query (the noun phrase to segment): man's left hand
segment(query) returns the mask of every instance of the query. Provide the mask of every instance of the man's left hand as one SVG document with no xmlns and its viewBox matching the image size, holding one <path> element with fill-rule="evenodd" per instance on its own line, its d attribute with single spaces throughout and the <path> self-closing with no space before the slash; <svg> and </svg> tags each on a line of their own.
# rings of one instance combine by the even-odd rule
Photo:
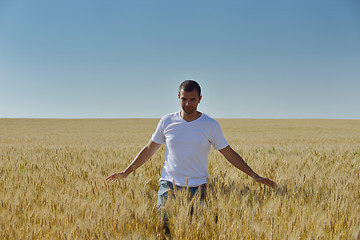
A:
<svg viewBox="0 0 360 240">
<path fill-rule="evenodd" d="M 275 182 L 274 182 L 271 180 L 267 178 L 264 178 L 260 176 L 258 176 L 254 177 L 254 179 L 255 181 L 263 184 L 273 188 L 275 186 L 276 186 Z"/>
</svg>

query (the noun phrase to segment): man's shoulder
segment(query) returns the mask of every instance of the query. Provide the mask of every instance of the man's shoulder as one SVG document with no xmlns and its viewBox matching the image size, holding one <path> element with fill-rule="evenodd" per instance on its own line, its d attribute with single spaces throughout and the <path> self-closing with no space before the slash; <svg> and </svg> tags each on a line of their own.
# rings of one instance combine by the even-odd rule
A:
<svg viewBox="0 0 360 240">
<path fill-rule="evenodd" d="M 218 124 L 216 120 L 212 117 L 211 117 L 208 115 L 204 113 L 202 113 L 202 119 L 205 121 L 210 122 L 214 124 Z"/>
<path fill-rule="evenodd" d="M 172 113 L 167 114 L 163 116 L 162 115 L 161 121 L 173 121 L 178 119 L 179 117 L 179 112 L 174 112 Z"/>
</svg>

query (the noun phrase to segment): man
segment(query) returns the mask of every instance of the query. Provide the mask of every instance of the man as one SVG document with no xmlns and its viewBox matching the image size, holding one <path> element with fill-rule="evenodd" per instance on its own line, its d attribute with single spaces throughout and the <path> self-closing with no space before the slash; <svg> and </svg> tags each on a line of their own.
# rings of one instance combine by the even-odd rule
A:
<svg viewBox="0 0 360 240">
<path fill-rule="evenodd" d="M 166 200 L 168 192 L 174 190 L 174 188 L 187 188 L 192 196 L 207 183 L 208 172 L 207 167 L 208 155 L 211 145 L 223 155 L 231 164 L 251 177 L 256 181 L 274 188 L 275 183 L 270 179 L 261 177 L 254 172 L 237 153 L 233 150 L 225 139 L 217 121 L 203 113 L 197 111 L 197 107 L 202 99 L 200 85 L 196 82 L 191 80 L 187 80 L 180 84 L 178 97 L 182 110 L 178 112 L 166 115 L 161 118 L 156 130 L 147 144 L 138 154 L 130 165 L 122 172 L 113 174 L 106 178 L 106 182 L 110 182 L 116 179 L 125 178 L 148 160 L 159 148 L 162 144 L 166 144 L 165 153 L 165 161 L 159 183 L 158 201 L 157 206 L 159 210 L 165 205 L 164 200 Z M 203 198 L 204 192 L 200 192 Z"/>
</svg>

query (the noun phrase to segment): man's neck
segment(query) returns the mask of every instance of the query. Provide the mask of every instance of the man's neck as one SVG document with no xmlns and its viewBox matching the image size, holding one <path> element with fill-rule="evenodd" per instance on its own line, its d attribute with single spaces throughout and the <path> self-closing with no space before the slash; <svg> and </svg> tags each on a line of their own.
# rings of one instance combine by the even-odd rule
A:
<svg viewBox="0 0 360 240">
<path fill-rule="evenodd" d="M 195 111 L 194 113 L 190 114 L 188 114 L 182 110 L 180 114 L 183 119 L 188 122 L 194 121 L 195 120 L 199 118 L 202 114 L 201 112 Z"/>
</svg>

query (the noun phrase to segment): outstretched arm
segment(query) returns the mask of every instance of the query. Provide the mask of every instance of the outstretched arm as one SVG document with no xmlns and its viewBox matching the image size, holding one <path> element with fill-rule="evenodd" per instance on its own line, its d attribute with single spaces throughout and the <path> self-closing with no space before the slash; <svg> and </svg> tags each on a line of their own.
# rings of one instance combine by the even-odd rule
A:
<svg viewBox="0 0 360 240">
<path fill-rule="evenodd" d="M 270 179 L 261 177 L 254 172 L 246 163 L 238 153 L 236 153 L 229 145 L 223 149 L 219 150 L 226 159 L 233 165 L 237 168 L 253 178 L 256 181 L 271 187 L 275 187 L 275 183 L 271 180 Z"/>
<path fill-rule="evenodd" d="M 134 171 L 142 165 L 153 156 L 156 151 L 158 150 L 161 145 L 156 143 L 151 140 L 145 146 L 137 155 L 131 164 L 123 171 L 119 173 L 115 173 L 109 176 L 105 179 L 106 183 L 113 181 L 119 178 L 123 178 L 127 177 L 130 173 Z"/>
</svg>

